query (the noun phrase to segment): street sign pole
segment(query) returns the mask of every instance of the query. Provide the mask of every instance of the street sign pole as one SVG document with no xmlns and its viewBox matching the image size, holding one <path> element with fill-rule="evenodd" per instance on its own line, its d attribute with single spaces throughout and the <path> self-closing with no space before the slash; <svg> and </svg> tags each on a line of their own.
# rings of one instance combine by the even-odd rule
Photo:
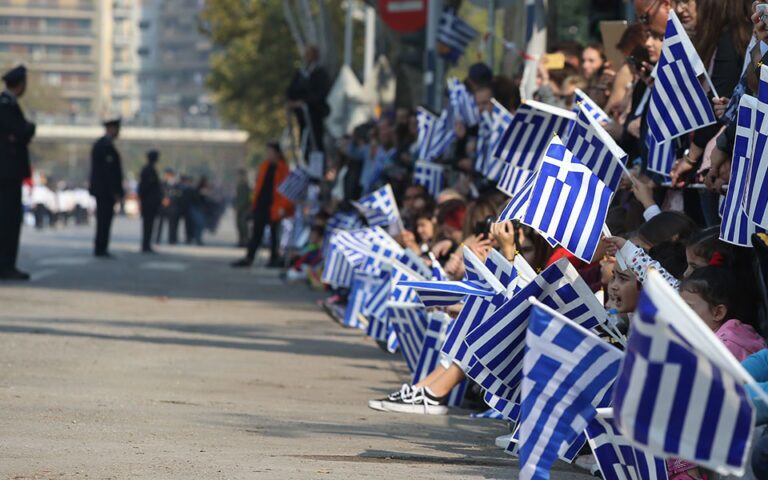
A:
<svg viewBox="0 0 768 480">
<path fill-rule="evenodd" d="M 374 8 L 370 6 L 365 6 L 365 40 L 364 63 L 364 81 L 368 80 L 373 71 L 375 59 L 376 14 L 376 12 Z"/>
<path fill-rule="evenodd" d="M 425 55 L 424 82 L 424 99 L 423 103 L 431 108 L 436 109 L 436 84 L 437 80 L 436 76 L 437 56 L 437 32 L 442 11 L 442 0 L 429 0 L 427 14 L 426 42 Z"/>
<path fill-rule="evenodd" d="M 489 34 L 487 38 L 487 42 L 486 46 L 487 50 L 487 65 L 495 72 L 494 61 L 494 44 L 496 28 L 496 0 L 488 0 L 488 23 L 487 30 Z"/>
<path fill-rule="evenodd" d="M 344 65 L 351 68 L 352 56 L 352 47 L 354 23 L 353 19 L 354 9 L 358 7 L 356 4 L 357 0 L 347 0 L 347 8 L 345 24 L 344 47 Z"/>
</svg>

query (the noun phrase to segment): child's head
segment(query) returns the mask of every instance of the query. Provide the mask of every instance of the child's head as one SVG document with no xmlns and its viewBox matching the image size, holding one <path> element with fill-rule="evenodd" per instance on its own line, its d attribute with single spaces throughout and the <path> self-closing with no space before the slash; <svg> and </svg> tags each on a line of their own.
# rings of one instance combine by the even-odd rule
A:
<svg viewBox="0 0 768 480">
<path fill-rule="evenodd" d="M 708 266 L 717 266 L 726 268 L 730 266 L 732 257 L 730 247 L 719 239 L 719 227 L 714 227 L 700 232 L 689 239 L 686 246 L 687 268 L 683 277 L 689 277 L 695 270 Z"/>
<path fill-rule="evenodd" d="M 680 284 L 680 294 L 683 299 L 701 318 L 712 331 L 716 331 L 725 321 L 732 317 L 734 306 L 733 302 L 734 294 L 734 279 L 729 270 L 721 267 L 707 266 L 697 269 Z"/>
<path fill-rule="evenodd" d="M 547 241 L 532 228 L 525 225 L 519 224 L 515 231 L 515 242 L 517 251 L 535 271 L 542 271 L 547 265 L 547 263 L 554 250 Z"/>
<path fill-rule="evenodd" d="M 670 241 L 657 244 L 648 251 L 650 257 L 659 262 L 664 269 L 673 276 L 678 279 L 682 278 L 687 267 L 686 256 L 686 248 L 682 242 Z"/>
<path fill-rule="evenodd" d="M 659 214 L 644 224 L 638 229 L 637 234 L 649 248 L 666 241 L 686 241 L 700 229 L 697 225 L 690 217 L 680 212 L 672 211 L 666 211 Z"/>
<path fill-rule="evenodd" d="M 613 276 L 608 285 L 607 291 L 609 298 L 609 304 L 620 313 L 627 313 L 635 311 L 639 297 L 640 291 L 640 284 L 631 269 L 623 269 L 616 263 L 613 273 Z"/>
<path fill-rule="evenodd" d="M 421 242 L 429 244 L 435 239 L 436 231 L 435 225 L 434 212 L 430 210 L 425 210 L 418 213 L 415 218 L 416 226 L 416 234 Z"/>
</svg>

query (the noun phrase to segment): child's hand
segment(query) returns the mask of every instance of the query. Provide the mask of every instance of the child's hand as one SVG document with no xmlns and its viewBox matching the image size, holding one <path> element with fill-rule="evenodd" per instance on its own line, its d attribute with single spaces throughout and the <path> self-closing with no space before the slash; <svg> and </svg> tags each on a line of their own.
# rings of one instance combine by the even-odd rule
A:
<svg viewBox="0 0 768 480">
<path fill-rule="evenodd" d="M 606 253 L 611 256 L 616 256 L 618 252 L 623 248 L 627 241 L 626 239 L 619 237 L 608 237 L 603 239 L 606 244 Z"/>
</svg>

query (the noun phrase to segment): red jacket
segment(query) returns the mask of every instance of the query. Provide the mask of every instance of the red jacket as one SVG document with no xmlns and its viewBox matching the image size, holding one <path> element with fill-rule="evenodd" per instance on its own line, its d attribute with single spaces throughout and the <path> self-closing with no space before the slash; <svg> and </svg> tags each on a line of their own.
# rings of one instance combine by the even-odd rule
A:
<svg viewBox="0 0 768 480">
<path fill-rule="evenodd" d="M 294 206 L 291 201 L 278 192 L 278 188 L 280 185 L 289 174 L 289 168 L 284 160 L 277 161 L 273 187 L 272 203 L 270 213 L 270 218 L 271 222 L 278 222 L 284 218 L 292 216 L 294 212 Z M 256 208 L 258 200 L 270 162 L 266 161 L 261 163 L 255 184 L 253 195 L 253 209 Z"/>
</svg>

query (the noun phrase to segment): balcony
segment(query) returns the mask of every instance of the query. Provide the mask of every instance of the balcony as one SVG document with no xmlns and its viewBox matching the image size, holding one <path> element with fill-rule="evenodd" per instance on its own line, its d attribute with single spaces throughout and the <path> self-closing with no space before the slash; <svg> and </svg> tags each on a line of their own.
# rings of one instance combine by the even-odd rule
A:
<svg viewBox="0 0 768 480">
<path fill-rule="evenodd" d="M 96 9 L 94 0 L 83 0 L 66 2 L 65 4 L 57 0 L 26 0 L 22 4 L 17 1 L 7 0 L 0 0 L 0 7 L 9 7 L 20 8 L 18 7 L 41 9 L 51 9 L 60 10 L 62 9 L 75 10 L 94 11 Z"/>
</svg>

